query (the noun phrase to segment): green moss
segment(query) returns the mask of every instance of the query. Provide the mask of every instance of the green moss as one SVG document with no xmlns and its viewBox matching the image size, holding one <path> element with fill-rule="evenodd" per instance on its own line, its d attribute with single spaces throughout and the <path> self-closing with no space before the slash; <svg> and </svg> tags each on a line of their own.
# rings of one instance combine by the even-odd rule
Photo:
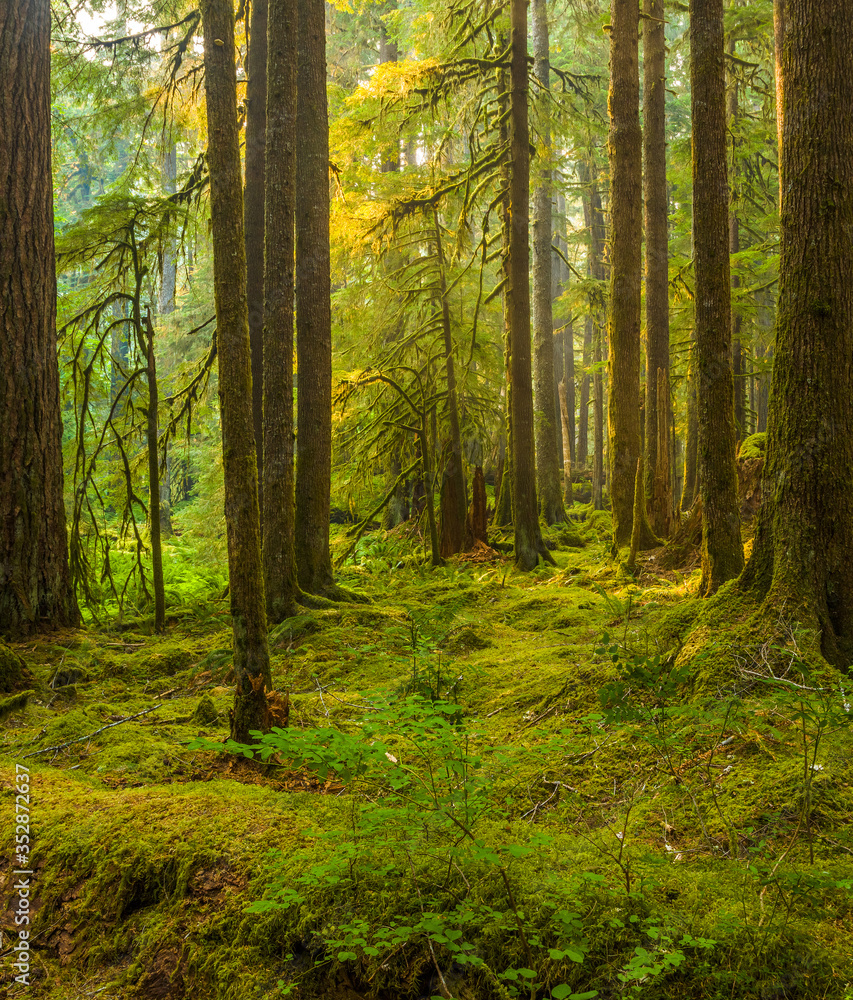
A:
<svg viewBox="0 0 853 1000">
<path fill-rule="evenodd" d="M 741 460 L 763 458 L 765 453 L 767 436 L 766 432 L 760 432 L 747 437 L 741 444 L 738 454 L 738 459 Z"/>
</svg>

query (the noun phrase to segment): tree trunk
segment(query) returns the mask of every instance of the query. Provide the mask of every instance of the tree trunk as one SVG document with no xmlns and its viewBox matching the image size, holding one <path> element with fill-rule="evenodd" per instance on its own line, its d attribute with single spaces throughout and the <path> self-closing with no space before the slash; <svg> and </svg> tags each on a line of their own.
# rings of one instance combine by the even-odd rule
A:
<svg viewBox="0 0 853 1000">
<path fill-rule="evenodd" d="M 237 122 L 234 18 L 230 0 L 202 0 L 204 57 L 211 201 L 211 230 L 214 259 L 214 292 L 217 329 L 217 350 L 224 464 L 225 504 L 229 567 L 229 586 L 234 648 L 235 702 L 231 722 L 231 737 L 239 742 L 249 742 L 251 730 L 267 730 L 269 717 L 265 688 L 271 687 L 262 568 L 257 473 L 252 404 L 251 361 L 248 320 L 240 154 Z"/>
<path fill-rule="evenodd" d="M 298 388 L 297 397 L 296 480 L 296 559 L 301 589 L 320 595 L 334 590 L 329 544 L 329 527 L 331 480 L 331 343 L 328 108 L 326 90 L 325 7 L 323 0 L 298 0 L 299 47 L 297 89 L 297 133 L 300 145 L 300 167 L 296 174 L 296 311 Z"/>
<path fill-rule="evenodd" d="M 248 44 L 246 106 L 244 223 L 247 274 L 246 284 L 252 371 L 252 408 L 258 470 L 260 515 L 262 524 L 264 520 L 264 361 L 264 267 L 265 181 L 267 102 L 268 0 L 252 0 Z"/>
<path fill-rule="evenodd" d="M 552 265 L 552 176 L 550 164 L 551 146 L 549 122 L 550 80 L 549 42 L 546 0 L 532 0 L 532 14 L 534 73 L 539 86 L 540 128 L 545 163 L 538 174 L 534 195 L 533 243 L 532 247 L 535 427 L 536 477 L 540 513 L 548 525 L 565 520 L 560 483 L 556 428 L 557 406 L 554 391 L 554 344 L 551 275 Z"/>
<path fill-rule="evenodd" d="M 684 466 L 683 485 L 680 503 L 681 512 L 686 512 L 691 509 L 698 494 L 698 478 L 697 474 L 698 452 L 698 417 L 696 391 L 695 358 L 695 341 L 691 346 L 691 354 L 687 379 L 687 395 L 686 406 L 687 412 L 684 454 Z"/>
<path fill-rule="evenodd" d="M 593 462 L 593 509 L 598 510 L 603 509 L 603 499 L 602 492 L 605 480 L 604 461 L 604 397 L 603 374 L 600 369 L 600 364 L 602 360 L 602 337 L 603 329 L 601 323 L 597 322 L 594 327 L 593 342 L 593 359 L 596 367 L 593 377 L 593 391 L 594 395 L 593 410 L 594 451 Z"/>
<path fill-rule="evenodd" d="M 264 518 L 263 541 L 264 577 L 268 620 L 278 623 L 295 614 L 298 589 L 295 558 L 294 432 L 293 421 L 294 273 L 296 146 L 296 82 L 297 22 L 296 0 L 270 0 L 268 34 L 267 93 L 265 186 L 265 254 L 263 348 L 264 449 L 263 494 L 268 498 Z"/>
<path fill-rule="evenodd" d="M 653 478 L 653 506 L 659 531 L 662 537 L 669 537 L 672 532 L 674 510 L 670 455 L 671 450 L 669 374 L 662 368 L 658 368 L 656 383 L 657 415 L 657 426 L 654 432 L 657 438 L 656 457 L 656 466 Z"/>
<path fill-rule="evenodd" d="M 519 568 L 526 571 L 536 567 L 540 554 L 548 561 L 554 562 L 542 541 L 538 517 L 534 444 L 529 279 L 529 155 L 526 0 L 511 0 L 511 27 L 512 33 L 510 87 L 510 148 L 511 166 L 510 199 L 511 210 L 509 260 L 510 279 L 507 297 L 511 350 L 512 495 L 515 562 Z"/>
<path fill-rule="evenodd" d="M 3 423 L 0 451 L 0 633 L 14 635 L 40 628 L 75 625 L 79 616 L 70 580 L 63 494 L 62 440 L 56 329 L 56 290 L 51 161 L 50 8 L 46 0 L 18 0 L 0 8 L 0 206 L 14 206 L 14 211 L 0 209 L 0 407 Z"/>
<path fill-rule="evenodd" d="M 640 423 L 639 419 L 642 232 L 642 140 L 639 117 L 638 39 L 639 25 L 638 0 L 612 0 L 609 112 L 610 118 L 609 146 L 611 174 L 610 214 L 611 218 L 611 271 L 608 333 L 609 389 L 608 424 L 610 479 L 614 549 L 630 544 L 633 518 L 635 473 L 640 452 Z"/>
<path fill-rule="evenodd" d="M 696 280 L 695 309 L 698 428 L 698 477 L 702 507 L 703 529 L 701 594 L 713 594 L 722 583 L 738 575 L 744 566 L 738 507 L 731 356 L 731 332 L 725 78 L 723 19 L 723 0 L 690 0 L 690 20 L 693 150 L 693 233 Z"/>
<path fill-rule="evenodd" d="M 777 141 L 779 161 L 779 199 L 780 213 L 783 193 L 783 167 L 782 158 L 784 102 L 782 62 L 786 28 L 786 8 L 787 0 L 773 0 L 774 26 L 775 80 L 777 123 Z"/>
<path fill-rule="evenodd" d="M 571 438 L 568 403 L 566 389 L 566 383 L 564 379 L 559 386 L 559 396 L 563 429 L 563 499 L 567 509 L 573 505 L 572 468 L 571 453 L 569 445 Z"/>
<path fill-rule="evenodd" d="M 465 551 L 467 539 L 467 500 L 457 396 L 451 324 L 442 238 L 438 213 L 434 209 L 433 219 L 439 276 L 440 306 L 441 310 L 448 413 L 451 434 L 450 451 L 442 476 L 441 499 L 441 527 L 440 550 L 443 557 Z"/>
<path fill-rule="evenodd" d="M 162 247 L 158 312 L 162 315 L 168 315 L 176 309 L 176 283 L 177 273 L 176 250 L 176 239 L 170 231 L 166 236 Z M 163 189 L 166 194 L 174 194 L 176 190 L 177 172 L 177 152 L 175 142 L 170 140 L 163 151 L 162 169 Z"/>
<path fill-rule="evenodd" d="M 647 341 L 646 361 L 644 487 L 648 516 L 654 533 L 664 538 L 669 532 L 672 516 L 671 501 L 665 509 L 659 505 L 657 482 L 659 463 L 670 469 L 669 435 L 659 436 L 659 403 L 658 397 L 659 374 L 662 370 L 668 391 L 669 375 L 668 207 L 666 168 L 666 120 L 665 116 L 666 60 L 663 0 L 646 0 L 645 12 L 650 16 L 643 21 L 644 57 L 644 125 L 646 265 L 646 319 Z M 658 447 L 663 447 L 666 454 L 658 458 Z"/>
<path fill-rule="evenodd" d="M 590 392 L 590 377 L 588 369 L 592 361 L 592 345 L 593 325 L 592 314 L 588 313 L 585 320 L 582 356 L 583 374 L 580 381 L 580 397 L 578 411 L 578 427 L 576 453 L 576 463 L 579 468 L 584 469 L 588 466 L 589 458 L 588 433 Z"/>
<path fill-rule="evenodd" d="M 739 307 L 732 296 L 731 320 L 734 415 L 736 439 L 742 441 L 746 435 L 746 385 L 741 338 L 742 320 Z M 737 142 L 736 134 L 739 110 L 737 77 L 732 73 L 729 80 L 728 97 L 728 108 L 729 130 L 732 136 L 731 204 L 729 219 L 729 249 L 732 256 L 740 253 L 740 229 L 738 215 L 738 183 Z M 740 287 L 740 278 L 734 269 L 731 274 L 731 287 L 733 291 Z M 731 56 L 735 56 L 735 44 L 733 39 L 729 42 L 728 51 Z"/>
<path fill-rule="evenodd" d="M 148 397 L 148 407 L 146 424 L 149 480 L 149 501 L 148 508 L 152 557 L 152 570 L 155 601 L 155 612 L 154 631 L 159 634 L 165 630 L 165 594 L 162 558 L 158 439 L 158 416 L 159 400 L 154 343 L 154 329 L 149 309 L 143 323 L 138 314 L 138 303 L 135 308 L 137 327 L 141 334 L 144 326 L 144 341 L 140 346 L 145 348 Z"/>
<path fill-rule="evenodd" d="M 850 502 L 853 486 L 853 300 L 853 9 L 846 0 L 786 0 L 786 42 L 782 53 L 783 109 L 782 173 L 785 179 L 781 218 L 779 306 L 762 501 L 752 556 L 742 582 L 767 598 L 775 613 L 781 607 L 807 626 L 820 628 L 823 655 L 836 664 L 847 666 L 853 653 L 853 512 Z"/>
</svg>

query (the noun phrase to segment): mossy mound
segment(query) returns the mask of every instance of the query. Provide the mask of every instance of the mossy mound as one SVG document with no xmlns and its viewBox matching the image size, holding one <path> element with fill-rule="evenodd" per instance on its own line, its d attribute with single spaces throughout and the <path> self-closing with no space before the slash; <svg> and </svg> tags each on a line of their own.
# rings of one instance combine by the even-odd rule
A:
<svg viewBox="0 0 853 1000">
<path fill-rule="evenodd" d="M 764 432 L 758 432 L 746 438 L 741 444 L 738 454 L 738 460 L 744 460 L 763 459 L 765 455 L 767 434 Z"/>
<path fill-rule="evenodd" d="M 464 627 L 452 633 L 440 644 L 440 648 L 449 655 L 456 656 L 464 656 L 472 652 L 489 648 L 494 644 L 481 636 L 472 627 Z"/>
<path fill-rule="evenodd" d="M 33 687 L 35 683 L 34 678 L 23 659 L 7 646 L 0 641 L 0 693 L 11 694 Z"/>
</svg>

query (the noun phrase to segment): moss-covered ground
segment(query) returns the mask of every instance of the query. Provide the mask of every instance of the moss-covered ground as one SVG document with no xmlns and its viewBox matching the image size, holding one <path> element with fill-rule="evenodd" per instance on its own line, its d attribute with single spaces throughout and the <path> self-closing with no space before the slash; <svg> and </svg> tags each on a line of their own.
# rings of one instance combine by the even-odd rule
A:
<svg viewBox="0 0 853 1000">
<path fill-rule="evenodd" d="M 215 596 L 172 615 L 166 636 L 154 636 L 146 619 L 42 637 L 2 652 L 11 665 L 0 760 L 0 875 L 4 995 L 54 1000 L 84 998 L 388 998 L 621 997 L 761 1000 L 853 997 L 853 737 L 850 680 L 814 660 L 812 640 L 783 614 L 767 629 L 725 595 L 713 605 L 696 600 L 697 573 L 656 572 L 653 559 L 634 580 L 607 559 L 609 517 L 576 506 L 573 525 L 546 533 L 558 566 L 517 575 L 509 557 L 473 556 L 431 570 L 403 533 L 370 532 L 339 571 L 339 583 L 370 601 L 307 611 L 271 631 L 274 684 L 289 697 L 289 725 L 264 761 L 191 746 L 225 739 L 231 698 L 228 604 Z M 15 983 L 10 949 L 16 939 L 16 770 L 29 768 L 33 924 L 29 984 Z M 334 535 L 337 552 L 349 544 L 342 527 Z"/>
</svg>

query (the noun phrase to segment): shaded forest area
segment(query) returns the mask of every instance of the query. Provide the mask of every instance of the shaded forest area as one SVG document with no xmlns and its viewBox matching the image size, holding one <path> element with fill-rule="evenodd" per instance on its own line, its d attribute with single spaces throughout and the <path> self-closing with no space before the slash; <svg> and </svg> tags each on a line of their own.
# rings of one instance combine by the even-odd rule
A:
<svg viewBox="0 0 853 1000">
<path fill-rule="evenodd" d="M 853 680 L 853 7 L 845 0 L 339 0 L 164 0 L 160 3 L 0 1 L 0 803 L 0 981 L 7 997 L 249 1000 L 287 996 L 304 1000 L 616 1000 L 851 1000 L 853 996 Z"/>
</svg>

